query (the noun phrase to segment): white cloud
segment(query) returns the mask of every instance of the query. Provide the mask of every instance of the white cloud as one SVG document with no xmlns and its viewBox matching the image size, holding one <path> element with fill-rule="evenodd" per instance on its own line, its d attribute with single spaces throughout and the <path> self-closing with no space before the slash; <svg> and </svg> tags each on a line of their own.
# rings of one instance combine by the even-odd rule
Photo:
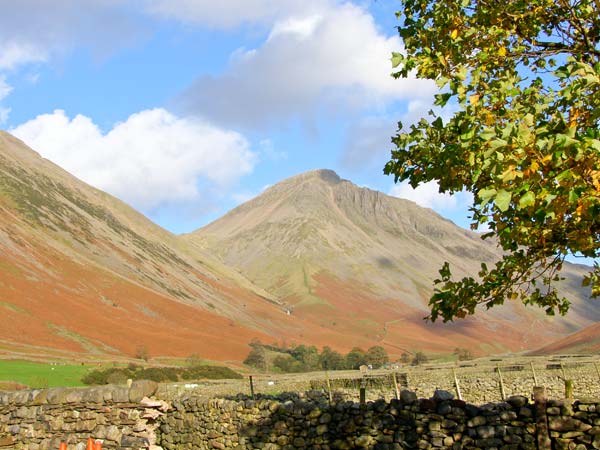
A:
<svg viewBox="0 0 600 450">
<path fill-rule="evenodd" d="M 10 1 L 0 1 L 1 10 L 0 19 L 0 70 L 13 70 L 30 63 L 48 62 L 53 56 L 64 54 L 76 46 L 85 46 L 92 50 L 94 55 L 103 57 L 117 48 L 129 45 L 141 32 L 140 22 L 135 20 L 126 7 L 130 0 L 28 0 Z"/>
<path fill-rule="evenodd" d="M 361 170 L 373 172 L 377 167 L 380 171 L 389 159 L 391 147 L 391 139 L 397 127 L 397 120 L 392 119 L 385 117 L 367 117 L 351 125 L 347 131 L 345 141 L 342 150 L 341 162 L 342 166 L 351 170 Z"/>
<path fill-rule="evenodd" d="M 239 133 L 221 129 L 202 121 L 177 117 L 163 109 L 154 109 L 140 112 L 129 117 L 125 122 L 117 124 L 108 133 L 103 133 L 90 118 L 80 115 L 71 119 L 61 110 L 40 116 L 10 131 L 46 157 L 90 184 L 108 192 L 146 211 L 173 202 L 192 201 L 200 196 L 199 184 L 208 184 L 218 188 L 226 187 L 254 169 L 256 156 L 249 148 L 249 142 Z"/>
<path fill-rule="evenodd" d="M 4 124 L 8 119 L 8 117 L 11 111 L 11 108 L 5 107 L 2 106 L 2 101 L 11 93 L 13 88 L 6 82 L 6 78 L 0 73 L 0 125 Z"/>
<path fill-rule="evenodd" d="M 263 157 L 269 160 L 274 161 L 280 161 L 285 160 L 289 157 L 287 152 L 276 149 L 273 143 L 270 139 L 262 139 L 259 143 L 260 152 Z"/>
<path fill-rule="evenodd" d="M 272 121 L 314 113 L 320 109 L 336 113 L 367 108 L 383 108 L 391 102 L 402 99 L 411 100 L 430 96 L 436 87 L 429 81 L 413 79 L 394 80 L 390 75 L 392 68 L 389 60 L 392 52 L 403 48 L 398 36 L 387 37 L 379 31 L 372 16 L 364 8 L 348 3 L 308 14 L 287 17 L 275 23 L 267 40 L 257 49 L 239 51 L 234 54 L 227 70 L 222 75 L 201 77 L 182 95 L 182 103 L 189 111 L 210 117 L 218 121 L 246 126 L 259 126 Z"/>
<path fill-rule="evenodd" d="M 4 41 L 0 40 L 0 69 L 5 70 L 11 70 L 17 67 L 28 63 L 41 62 L 45 61 L 48 58 L 46 52 L 42 49 L 37 47 L 31 43 L 10 41 Z"/>
<path fill-rule="evenodd" d="M 1 101 L 7 97 L 12 91 L 12 87 L 6 82 L 6 77 L 0 74 L 0 101 Z"/>
<path fill-rule="evenodd" d="M 471 198 L 470 194 L 461 192 L 453 195 L 439 192 L 439 185 L 435 180 L 430 182 L 418 184 L 417 188 L 413 188 L 406 182 L 395 185 L 390 190 L 389 195 L 410 200 L 424 207 L 431 208 L 440 211 L 450 211 L 463 208 L 471 203 Z"/>
<path fill-rule="evenodd" d="M 265 24 L 284 16 L 301 12 L 312 11 L 331 3 L 331 0 L 222 0 L 218 1 L 210 0 L 145 0 L 147 10 L 154 15 L 174 19 L 186 23 L 208 26 L 212 28 L 229 29 L 245 24 Z"/>
</svg>

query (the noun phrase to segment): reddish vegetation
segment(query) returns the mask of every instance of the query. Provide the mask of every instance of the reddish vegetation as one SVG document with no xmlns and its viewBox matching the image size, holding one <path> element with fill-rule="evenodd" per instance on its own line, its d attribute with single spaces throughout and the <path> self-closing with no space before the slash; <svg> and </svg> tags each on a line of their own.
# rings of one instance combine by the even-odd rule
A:
<svg viewBox="0 0 600 450">
<path fill-rule="evenodd" d="M 314 278 L 318 285 L 313 293 L 330 304 L 296 308 L 295 313 L 308 321 L 336 331 L 321 337 L 328 339 L 324 344 L 331 345 L 342 350 L 348 350 L 354 346 L 383 345 L 393 355 L 398 355 L 406 351 L 422 350 L 436 352 L 444 351 L 451 352 L 457 347 L 479 348 L 481 342 L 497 342 L 502 344 L 497 351 L 505 350 L 520 351 L 527 348 L 532 334 L 539 338 L 552 331 L 547 329 L 532 330 L 515 321 L 514 327 L 484 315 L 481 319 L 470 319 L 448 324 L 436 323 L 424 323 L 423 319 L 427 311 L 408 308 L 398 300 L 381 299 L 371 293 L 362 286 L 351 281 L 344 282 L 329 275 L 322 273 Z M 312 330 L 306 330 L 305 335 L 318 340 L 321 336 L 314 334 Z"/>
<path fill-rule="evenodd" d="M 57 276 L 49 277 L 15 255 L 0 254 L 0 267 L 4 268 L 0 293 L 3 325 L 0 329 L 0 339 L 17 343 L 40 346 L 80 353 L 125 355 L 132 356 L 140 345 L 146 347 L 151 355 L 187 356 L 194 353 L 216 360 L 242 360 L 248 352 L 246 343 L 253 338 L 265 338 L 264 334 L 226 318 L 196 307 L 183 304 L 96 267 L 80 265 L 48 249 L 37 249 L 38 255 L 53 261 L 51 269 Z"/>
<path fill-rule="evenodd" d="M 554 342 L 535 351 L 533 354 L 543 355 L 554 354 L 585 353 L 597 353 L 600 349 L 600 324 L 596 323 L 583 329 L 558 341 Z"/>
</svg>

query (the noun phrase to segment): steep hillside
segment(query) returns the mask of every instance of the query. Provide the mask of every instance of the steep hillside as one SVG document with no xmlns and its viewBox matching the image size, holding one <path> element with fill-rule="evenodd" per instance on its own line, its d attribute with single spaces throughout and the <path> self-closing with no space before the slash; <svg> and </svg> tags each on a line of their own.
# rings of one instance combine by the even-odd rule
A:
<svg viewBox="0 0 600 450">
<path fill-rule="evenodd" d="M 564 338 L 558 340 L 533 351 L 531 355 L 573 354 L 597 354 L 600 350 L 600 323 L 596 323 L 587 327 Z"/>
<path fill-rule="evenodd" d="M 578 285 L 579 267 L 568 266 L 571 275 L 567 283 L 575 305 L 569 318 L 551 321 L 538 312 L 515 305 L 450 325 L 423 323 L 432 281 L 443 261 L 448 259 L 460 274 L 475 273 L 481 259 L 491 261 L 499 256 L 496 248 L 427 209 L 371 190 L 359 188 L 330 171 L 315 171 L 285 180 L 196 233 L 178 237 L 156 225 L 119 200 L 84 183 L 48 161 L 7 133 L 0 134 L 0 355 L 116 358 L 133 356 L 141 346 L 153 356 L 187 356 L 194 353 L 209 359 L 241 361 L 246 355 L 252 338 L 267 342 L 330 345 L 344 352 L 355 346 L 385 345 L 392 354 L 415 350 L 448 351 L 460 345 L 484 353 L 536 348 L 600 319 L 594 307 L 582 301 Z"/>
<path fill-rule="evenodd" d="M 578 282 L 582 272 L 577 266 L 569 266 L 566 292 L 573 302 L 572 312 L 567 318 L 549 319 L 539 310 L 523 308 L 520 304 L 510 304 L 490 312 L 483 311 L 474 318 L 448 325 L 424 323 L 421 319 L 428 313 L 427 300 L 431 292 L 432 282 L 444 261 L 450 261 L 456 275 L 476 274 L 482 261 L 491 262 L 500 256 L 494 244 L 481 240 L 479 235 L 460 228 L 432 211 L 405 200 L 394 198 L 372 190 L 358 187 L 329 170 L 316 170 L 287 179 L 205 227 L 185 237 L 194 247 L 214 254 L 286 304 L 293 314 L 314 324 L 314 330 L 305 330 L 305 338 L 312 338 L 319 328 L 331 332 L 339 346 L 364 345 L 365 341 L 383 343 L 391 349 L 409 349 L 450 350 L 458 346 L 466 346 L 480 352 L 493 352 L 530 349 L 592 323 L 600 318 L 600 312 L 585 302 Z"/>
<path fill-rule="evenodd" d="M 153 355 L 172 355 L 185 356 L 195 352 L 206 358 L 241 360 L 248 351 L 247 343 L 252 339 L 279 333 L 276 318 L 282 316 L 281 307 L 264 291 L 207 255 L 187 252 L 175 236 L 154 224 L 119 200 L 87 185 L 40 156 L 11 135 L 0 131 L 0 313 L 3 320 L 0 329 L 0 353 L 71 353 L 132 356 L 141 345 Z"/>
</svg>

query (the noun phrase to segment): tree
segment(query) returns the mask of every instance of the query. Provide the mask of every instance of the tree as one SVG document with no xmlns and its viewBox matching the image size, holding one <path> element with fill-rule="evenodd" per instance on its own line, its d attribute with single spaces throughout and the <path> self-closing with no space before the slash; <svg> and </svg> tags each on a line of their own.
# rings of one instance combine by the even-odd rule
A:
<svg viewBox="0 0 600 450">
<path fill-rule="evenodd" d="M 263 347 L 257 345 L 253 345 L 251 350 L 246 358 L 243 363 L 247 365 L 263 371 L 267 369 L 267 362 L 265 356 L 265 351 Z"/>
<path fill-rule="evenodd" d="M 380 368 L 389 361 L 389 358 L 386 350 L 381 346 L 373 346 L 368 349 L 366 355 L 366 359 L 368 364 L 370 364 L 376 368 Z"/>
<path fill-rule="evenodd" d="M 483 237 L 494 237 L 503 251 L 503 257 L 492 268 L 482 264 L 479 276 L 454 280 L 448 263 L 443 265 L 430 302 L 430 319 L 447 321 L 473 314 L 478 304 L 490 308 L 510 299 L 543 307 L 547 314 L 566 313 L 570 302 L 558 296 L 555 287 L 565 256 L 570 255 L 597 258 L 600 251 L 600 16 L 597 4 L 591 0 L 540 0 L 500 2 L 485 0 L 403 0 L 399 30 L 405 46 L 405 54 L 396 53 L 391 57 L 398 78 L 414 73 L 420 78 L 435 80 L 441 91 L 434 97 L 437 108 L 449 106 L 456 111 L 447 121 L 442 110 L 432 111 L 430 120 L 422 119 L 404 132 L 400 123 L 398 133 L 392 140 L 396 147 L 384 170 L 398 181 L 408 180 L 412 186 L 435 179 L 441 192 L 452 193 L 463 191 L 473 193 L 472 228 L 488 228 Z M 589 286 L 593 297 L 600 295 L 600 266 L 596 263 L 582 283 Z"/>
<path fill-rule="evenodd" d="M 146 346 L 142 344 L 137 347 L 136 346 L 135 354 L 135 358 L 140 359 L 147 362 L 150 358 L 150 355 L 147 346 Z"/>
<path fill-rule="evenodd" d="M 414 356 L 411 364 L 415 366 L 417 366 L 427 362 L 428 361 L 428 357 L 421 351 L 417 351 Z"/>
<path fill-rule="evenodd" d="M 473 355 L 471 351 L 465 348 L 455 348 L 454 353 L 457 357 L 458 361 L 465 361 L 473 359 Z"/>
<path fill-rule="evenodd" d="M 410 356 L 408 353 L 404 352 L 403 352 L 401 356 L 400 361 L 404 364 L 408 364 L 410 361 Z"/>
<path fill-rule="evenodd" d="M 358 347 L 354 347 L 345 357 L 346 368 L 351 369 L 358 369 L 361 365 L 365 365 L 367 362 L 365 353 L 362 349 Z"/>
<path fill-rule="evenodd" d="M 322 351 L 320 357 L 320 367 L 324 370 L 338 370 L 344 368 L 344 358 L 341 354 L 327 346 L 325 346 Z"/>
</svg>

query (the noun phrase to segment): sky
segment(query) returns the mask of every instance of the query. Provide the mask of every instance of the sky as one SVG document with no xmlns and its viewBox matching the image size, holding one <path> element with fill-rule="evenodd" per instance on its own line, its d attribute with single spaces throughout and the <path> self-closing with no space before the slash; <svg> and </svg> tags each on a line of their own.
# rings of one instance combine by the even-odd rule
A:
<svg viewBox="0 0 600 450">
<path fill-rule="evenodd" d="M 391 52 L 402 50 L 395 13 L 399 3 L 387 0 L 109 0 L 0 0 L 0 128 L 15 134 L 43 156 L 88 183 L 122 199 L 160 225 L 176 233 L 192 232 L 287 177 L 312 169 L 328 168 L 359 185 L 415 201 L 468 228 L 468 195 L 440 195 L 434 182 L 414 189 L 406 185 L 395 185 L 393 178 L 382 174 L 392 148 L 390 141 L 400 120 L 405 126 L 426 116 L 437 88 L 427 80 L 391 78 Z"/>
</svg>

